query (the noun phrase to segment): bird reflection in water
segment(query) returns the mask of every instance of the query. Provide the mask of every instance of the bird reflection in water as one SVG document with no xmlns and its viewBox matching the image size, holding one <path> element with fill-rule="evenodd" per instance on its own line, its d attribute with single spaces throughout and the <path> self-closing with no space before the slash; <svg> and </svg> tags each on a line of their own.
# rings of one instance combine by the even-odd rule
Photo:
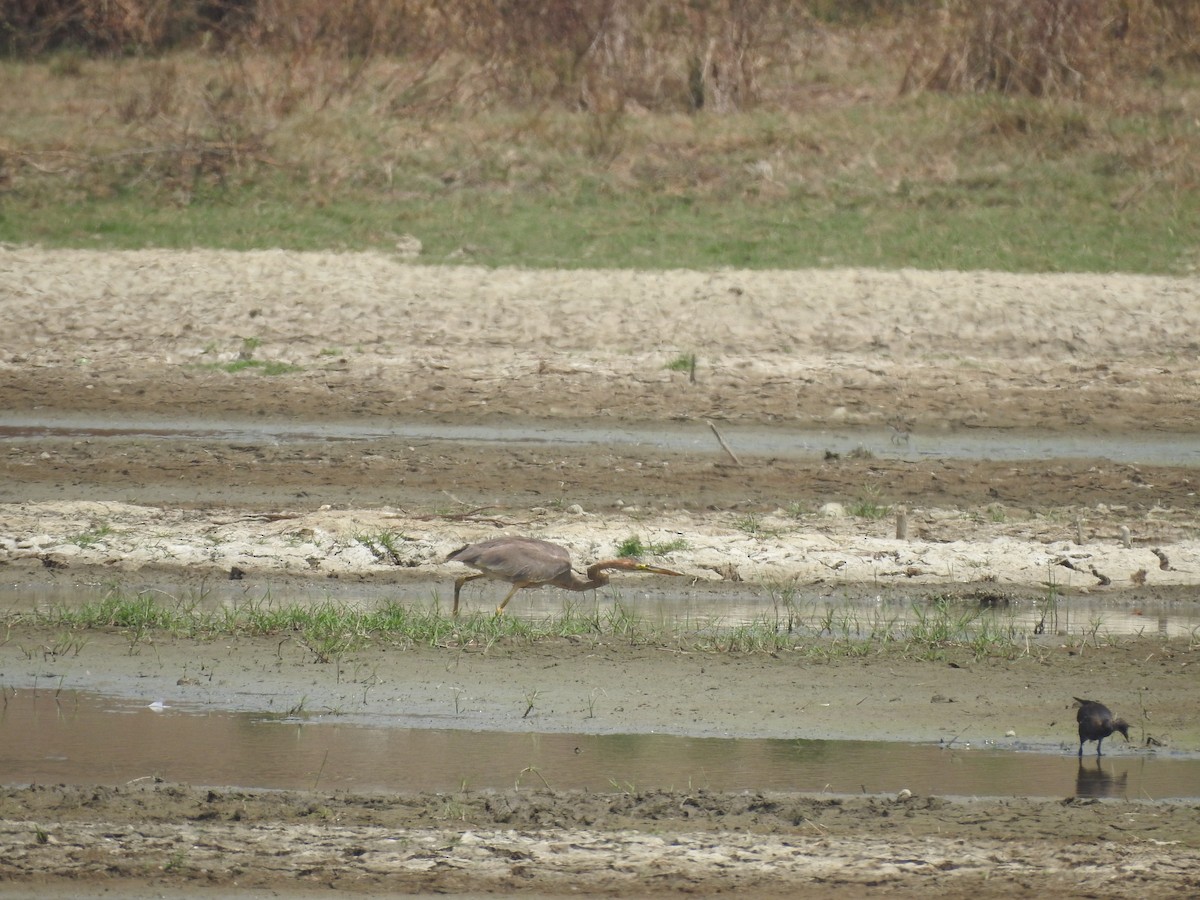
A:
<svg viewBox="0 0 1200 900">
<path fill-rule="evenodd" d="M 1123 772 L 1118 776 L 1105 769 L 1100 759 L 1096 757 L 1094 768 L 1090 767 L 1081 758 L 1078 765 L 1075 796 L 1101 799 L 1125 795 L 1128 772 Z"/>
</svg>

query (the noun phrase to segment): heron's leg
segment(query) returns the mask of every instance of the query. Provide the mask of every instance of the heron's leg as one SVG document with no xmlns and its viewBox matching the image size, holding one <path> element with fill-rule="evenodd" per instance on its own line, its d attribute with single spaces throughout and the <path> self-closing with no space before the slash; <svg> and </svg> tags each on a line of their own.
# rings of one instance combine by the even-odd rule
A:
<svg viewBox="0 0 1200 900">
<path fill-rule="evenodd" d="M 474 573 L 458 577 L 455 582 L 454 599 L 453 603 L 452 616 L 457 617 L 458 613 L 460 592 L 464 584 L 470 581 L 485 577 L 483 573 Z"/>
<path fill-rule="evenodd" d="M 527 585 L 516 583 L 498 606 L 496 610 L 496 616 L 500 616 L 503 614 L 505 607 L 518 590 L 519 590 Z"/>
</svg>

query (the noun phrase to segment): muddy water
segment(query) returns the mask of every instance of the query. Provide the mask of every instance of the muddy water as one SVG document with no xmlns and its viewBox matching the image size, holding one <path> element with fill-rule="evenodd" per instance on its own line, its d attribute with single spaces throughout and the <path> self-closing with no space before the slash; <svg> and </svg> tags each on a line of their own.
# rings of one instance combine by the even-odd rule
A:
<svg viewBox="0 0 1200 900">
<path fill-rule="evenodd" d="M 9 693 L 0 714 L 0 768 L 4 783 L 126 783 L 146 778 L 203 785 L 372 792 L 527 788 L 639 791 L 652 789 L 773 790 L 839 793 L 894 793 L 906 789 L 918 794 L 1055 797 L 1071 795 L 1155 800 L 1200 797 L 1200 757 L 1138 752 L 1118 741 L 1100 760 L 1091 751 L 1080 761 L 1071 747 L 991 747 L 919 745 L 880 742 L 688 738 L 659 735 L 518 734 L 350 725 L 322 717 L 270 716 L 145 705 L 85 692 L 30 690 Z"/>
<path fill-rule="evenodd" d="M 672 452 L 722 452 L 713 434 L 704 423 L 637 425 L 629 424 L 603 428 L 534 420 L 512 424 L 407 423 L 390 420 L 364 424 L 306 423 L 299 425 L 165 419 L 128 420 L 117 429 L 106 419 L 75 415 L 32 417 L 0 414 L 0 440 L 15 441 L 51 436 L 96 439 L 136 436 L 205 440 L 219 439 L 262 444 L 328 440 L 406 439 L 416 441 L 558 445 L 640 446 Z M 844 454 L 861 449 L 883 456 L 1008 460 L 1103 458 L 1116 462 L 1149 465 L 1200 465 L 1200 444 L 1192 435 L 1138 434 L 1134 436 L 1036 432 L 999 429 L 929 431 L 913 435 L 875 429 L 794 429 L 725 423 L 720 427 L 724 440 L 737 455 L 800 458 L 832 452 Z"/>
</svg>

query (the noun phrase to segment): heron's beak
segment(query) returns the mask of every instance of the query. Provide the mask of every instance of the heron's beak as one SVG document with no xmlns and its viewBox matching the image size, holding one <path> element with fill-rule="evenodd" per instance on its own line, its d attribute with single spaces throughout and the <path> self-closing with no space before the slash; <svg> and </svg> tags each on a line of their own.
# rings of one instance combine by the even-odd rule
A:
<svg viewBox="0 0 1200 900">
<path fill-rule="evenodd" d="M 648 564 L 642 563 L 637 566 L 637 570 L 653 574 L 667 575 L 672 576 L 684 576 L 684 574 L 673 570 Z"/>
</svg>

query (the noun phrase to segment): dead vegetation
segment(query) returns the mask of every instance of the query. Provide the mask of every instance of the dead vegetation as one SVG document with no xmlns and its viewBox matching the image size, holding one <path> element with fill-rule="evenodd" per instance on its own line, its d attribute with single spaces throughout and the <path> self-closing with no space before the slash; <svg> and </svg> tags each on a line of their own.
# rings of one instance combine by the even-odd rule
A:
<svg viewBox="0 0 1200 900">
<path fill-rule="evenodd" d="M 409 92 L 417 96 L 509 102 L 553 102 L 600 111 L 636 104 L 649 109 L 734 110 L 777 99 L 780 91 L 815 45 L 833 32 L 900 34 L 890 52 L 909 55 L 904 88 L 1075 96 L 1138 68 L 1200 65 L 1200 8 L 1191 0 L 955 0 L 861 0 L 841 4 L 816 0 L 710 0 L 701 4 L 670 0 L 573 0 L 550 4 L 500 4 L 484 0 L 435 3 L 428 0 L 164 0 L 12 0 L 0 17 L 0 36 L 10 54 L 35 55 L 49 51 L 149 55 L 187 48 L 222 54 L 268 53 L 288 61 L 284 73 L 311 80 L 316 59 L 341 61 L 337 75 L 318 78 L 327 94 L 353 89 L 373 59 L 387 57 L 408 62 Z M 432 89 L 446 79 L 459 84 L 459 92 Z"/>
<path fill-rule="evenodd" d="M 936 39 L 914 42 L 915 52 L 904 82 L 905 89 L 921 88 L 948 91 L 1079 97 L 1111 86 L 1130 74 L 1141 75 L 1163 65 L 1195 65 L 1200 63 L 1200 10 L 1187 0 L 991 0 L 987 2 L 955 0 L 928 14 L 923 30 Z"/>
</svg>

